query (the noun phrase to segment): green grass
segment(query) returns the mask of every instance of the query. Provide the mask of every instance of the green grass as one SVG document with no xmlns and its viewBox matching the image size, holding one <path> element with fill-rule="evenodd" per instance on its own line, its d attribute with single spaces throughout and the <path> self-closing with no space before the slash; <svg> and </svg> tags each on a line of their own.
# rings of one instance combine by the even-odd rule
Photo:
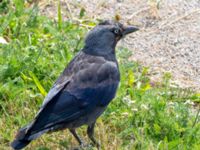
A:
<svg viewBox="0 0 200 150">
<path fill-rule="evenodd" d="M 0 20 L 0 36 L 6 38 L 9 44 L 0 44 L 0 143 L 0 150 L 9 149 L 9 142 L 13 140 L 16 132 L 19 128 L 31 121 L 37 112 L 44 98 L 44 96 L 66 65 L 72 58 L 83 46 L 83 39 L 88 30 L 75 22 L 62 20 L 60 5 L 58 5 L 58 21 L 52 20 L 44 16 L 39 15 L 37 6 L 25 8 L 26 5 L 16 0 L 11 3 L 5 0 L 0 5 L 0 11 L 1 15 Z M 126 61 L 131 52 L 124 48 L 118 48 L 117 55 L 119 61 L 121 74 L 121 83 L 116 97 L 109 106 L 105 113 L 99 118 L 95 129 L 97 139 L 101 142 L 102 148 L 106 150 L 120 149 L 136 149 L 140 150 L 151 149 L 167 150 L 176 149 L 180 150 L 187 149 L 192 149 L 197 150 L 200 146 L 200 127 L 198 110 L 200 99 L 200 95 L 189 89 L 184 89 L 176 86 L 170 87 L 170 73 L 165 74 L 162 82 L 152 83 L 149 78 L 148 68 L 142 66 L 136 62 Z M 67 149 L 79 145 L 67 130 L 66 130 L 50 134 L 46 134 L 40 138 L 32 142 L 26 149 L 48 150 L 53 149 Z M 79 134 L 89 142 L 85 132 L 86 126 L 78 130 Z M 92 22 L 86 22 L 86 24 L 95 24 Z M 88 149 L 95 149 L 90 146 Z"/>
</svg>

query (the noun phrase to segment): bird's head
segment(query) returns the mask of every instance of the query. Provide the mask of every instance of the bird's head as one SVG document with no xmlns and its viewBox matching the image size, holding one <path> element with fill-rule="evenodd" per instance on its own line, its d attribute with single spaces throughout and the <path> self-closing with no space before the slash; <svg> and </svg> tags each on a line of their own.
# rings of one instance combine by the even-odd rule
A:
<svg viewBox="0 0 200 150">
<path fill-rule="evenodd" d="M 105 55 L 111 53 L 115 53 L 115 48 L 117 43 L 120 39 L 128 34 L 129 34 L 138 30 L 138 28 L 134 26 L 126 26 L 118 22 L 107 20 L 100 23 L 91 30 L 86 37 L 84 51 L 91 54 L 98 55 Z"/>
</svg>

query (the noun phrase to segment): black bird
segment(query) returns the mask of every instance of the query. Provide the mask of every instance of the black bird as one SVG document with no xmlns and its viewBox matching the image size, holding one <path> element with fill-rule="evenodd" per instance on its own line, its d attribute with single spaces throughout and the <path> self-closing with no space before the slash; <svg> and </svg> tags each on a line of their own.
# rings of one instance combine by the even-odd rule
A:
<svg viewBox="0 0 200 150">
<path fill-rule="evenodd" d="M 88 136 L 97 147 L 100 147 L 94 136 L 94 128 L 96 120 L 104 111 L 110 102 L 115 96 L 120 79 L 120 75 L 115 54 L 115 48 L 118 41 L 123 37 L 128 34 L 138 30 L 138 28 L 131 26 L 125 26 L 119 22 L 111 21 L 104 21 L 92 29 L 88 34 L 85 40 L 85 46 L 74 58 L 68 65 L 50 90 L 43 103 L 35 119 L 28 125 L 20 129 L 11 145 L 15 149 L 21 149 L 28 145 L 33 140 L 39 137 L 44 133 L 68 128 L 69 130 L 82 146 L 83 142 L 76 133 L 75 129 L 83 125 L 88 125 L 87 132 Z"/>
</svg>

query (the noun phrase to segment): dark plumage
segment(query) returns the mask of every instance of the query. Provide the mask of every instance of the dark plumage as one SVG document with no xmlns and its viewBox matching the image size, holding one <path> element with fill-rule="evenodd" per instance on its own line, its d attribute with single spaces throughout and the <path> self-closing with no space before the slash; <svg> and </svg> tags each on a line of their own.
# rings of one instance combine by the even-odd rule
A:
<svg viewBox="0 0 200 150">
<path fill-rule="evenodd" d="M 136 27 L 130 26 L 124 26 L 120 23 L 111 21 L 104 21 L 98 25 L 92 30 L 90 31 L 85 40 L 85 46 L 74 58 L 68 65 L 53 86 L 44 100 L 43 104 L 33 122 L 21 129 L 20 129 L 11 145 L 15 149 L 22 149 L 32 141 L 42 135 L 43 133 L 68 128 L 80 144 L 83 143 L 76 133 L 75 129 L 85 124 L 88 125 L 87 133 L 92 142 L 98 146 L 100 146 L 93 136 L 96 119 L 101 115 L 115 95 L 120 79 L 118 64 L 115 55 L 115 48 L 118 41 L 125 35 L 138 30 Z"/>
</svg>

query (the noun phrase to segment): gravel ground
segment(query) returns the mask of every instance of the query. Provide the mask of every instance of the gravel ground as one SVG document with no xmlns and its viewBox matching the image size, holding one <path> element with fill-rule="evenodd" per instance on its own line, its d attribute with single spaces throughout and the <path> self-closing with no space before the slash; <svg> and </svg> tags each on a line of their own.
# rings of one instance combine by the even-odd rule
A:
<svg viewBox="0 0 200 150">
<path fill-rule="evenodd" d="M 112 0 L 108 1 L 104 0 L 95 0 L 91 1 L 87 0 L 69 0 L 67 1 L 61 0 L 62 14 L 64 19 L 71 19 L 78 18 L 81 8 L 86 9 L 85 15 L 83 19 L 112 19 L 117 13 L 120 17 L 122 22 L 138 25 L 141 30 L 131 35 L 120 43 L 133 51 L 132 60 L 137 61 L 150 68 L 150 76 L 153 81 L 159 81 L 162 77 L 164 72 L 171 72 L 173 78 L 173 82 L 185 88 L 192 88 L 199 91 L 200 89 L 200 41 L 199 43 L 200 35 L 200 0 Z M 39 3 L 43 14 L 53 18 L 57 18 L 57 6 L 54 1 L 49 0 L 48 3 L 43 1 Z"/>
</svg>

